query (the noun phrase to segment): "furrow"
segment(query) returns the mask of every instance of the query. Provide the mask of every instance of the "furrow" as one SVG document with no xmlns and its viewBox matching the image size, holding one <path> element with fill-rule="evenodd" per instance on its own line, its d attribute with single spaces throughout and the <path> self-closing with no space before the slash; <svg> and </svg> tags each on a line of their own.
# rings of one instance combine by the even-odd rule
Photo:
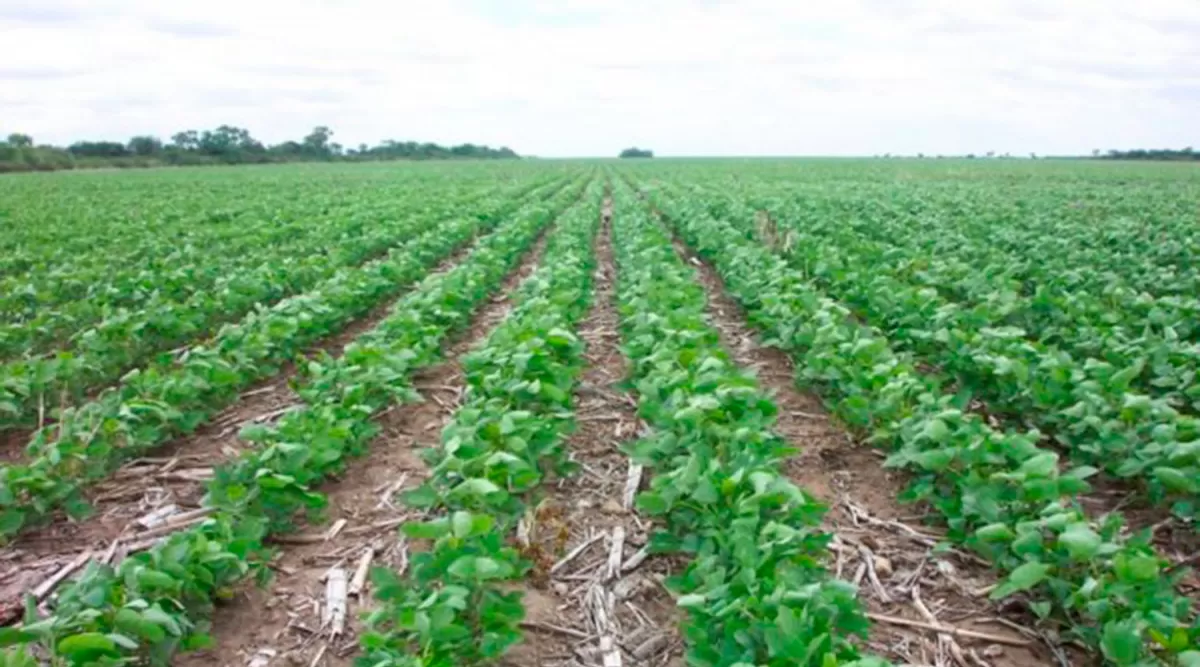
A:
<svg viewBox="0 0 1200 667">
<path fill-rule="evenodd" d="M 573 331 L 587 309 L 592 265 L 592 238 L 598 225 L 597 207 L 601 191 L 596 182 L 585 196 L 586 204 L 565 214 L 546 250 L 541 266 L 515 290 L 512 310 L 461 362 L 466 386 L 462 400 L 442 430 L 440 443 L 428 449 L 424 458 L 432 467 L 420 486 L 403 496 L 415 515 L 401 529 L 414 548 L 410 567 L 401 571 L 378 568 L 375 573 L 375 604 L 360 642 L 366 664 L 405 664 L 417 658 L 430 665 L 471 665 L 496 661 L 523 640 L 528 601 L 519 590 L 537 565 L 528 558 L 547 478 L 571 472 L 564 441 L 573 420 L 572 394 L 583 366 L 583 348 Z"/>
<path fill-rule="evenodd" d="M 1053 664 L 1054 657 L 1039 640 L 1027 615 L 1010 611 L 988 600 L 985 592 L 994 589 L 997 580 L 988 563 L 973 554 L 941 546 L 946 536 L 920 523 L 919 507 L 903 507 L 899 500 L 908 481 L 901 474 L 884 469 L 881 453 L 856 442 L 850 431 L 828 412 L 818 396 L 797 390 L 793 362 L 782 350 L 762 344 L 755 332 L 746 324 L 744 310 L 730 297 L 719 274 L 676 237 L 675 250 L 695 267 L 708 296 L 708 315 L 735 363 L 751 371 L 779 407 L 774 430 L 797 447 L 797 454 L 784 462 L 788 476 L 822 500 L 831 510 L 824 515 L 821 526 L 832 535 L 833 577 L 854 582 L 873 622 L 865 644 L 874 653 L 901 664 L 927 664 L 934 655 L 974 655 L 984 664 L 1014 667 L 1033 664 Z M 960 627 L 978 635 L 954 636 L 930 629 L 930 625 L 956 626 L 924 612 L 930 610 L 952 609 L 955 617 L 990 619 Z"/>
<path fill-rule="evenodd" d="M 594 251 L 597 261 L 591 310 L 580 324 L 579 335 L 586 345 L 584 369 L 575 400 L 577 429 L 566 442 L 573 461 L 581 466 L 577 474 L 548 487 L 546 497 L 536 508 L 526 530 L 526 554 L 535 562 L 533 573 L 525 583 L 525 641 L 513 649 L 504 662 L 511 666 L 568 667 L 602 662 L 604 654 L 594 627 L 594 611 L 587 603 L 596 598 L 596 586 L 606 584 L 616 598 L 615 624 L 623 630 L 616 639 L 628 664 L 661 666 L 679 658 L 683 644 L 678 632 L 679 614 L 661 583 L 670 572 L 671 560 L 657 556 L 642 559 L 639 555 L 648 542 L 652 525 L 634 511 L 632 502 L 645 474 L 618 447 L 642 434 L 647 426 L 638 418 L 636 400 L 620 387 L 630 373 L 622 351 L 615 295 L 616 280 L 611 237 L 611 200 L 606 201 Z M 608 580 L 606 570 L 618 529 L 622 539 L 621 563 L 631 565 Z"/>
<path fill-rule="evenodd" d="M 640 412 L 652 429 L 626 449 L 652 471 L 648 489 L 637 496 L 636 507 L 655 519 L 658 528 L 649 541 L 651 553 L 675 554 L 683 566 L 665 582 L 684 613 L 685 660 L 691 664 L 818 665 L 879 665 L 878 658 L 862 657 L 855 645 L 869 627 L 852 585 L 833 578 L 827 569 L 829 535 L 819 525 L 826 508 L 783 474 L 783 464 L 793 449 L 772 431 L 778 407 L 751 376 L 740 368 L 722 347 L 718 331 L 707 321 L 705 294 L 694 271 L 675 254 L 670 237 L 648 214 L 626 186 L 614 190 L 618 289 L 624 348 L 633 365 Z"/>
<path fill-rule="evenodd" d="M 349 461 L 363 455 L 380 426 L 371 419 L 397 402 L 411 401 L 417 397 L 410 383 L 413 372 L 436 363 L 446 337 L 469 323 L 470 315 L 495 291 L 552 219 L 552 212 L 536 205 L 483 238 L 467 258 L 445 273 L 430 276 L 395 305 L 389 317 L 348 345 L 339 360 L 326 356 L 308 362 L 303 381 L 293 384 L 303 404 L 271 424 L 243 427 L 241 437 L 249 443 L 239 457 L 217 469 L 204 497 L 208 517 L 152 544 L 148 550 L 120 558 L 125 545 L 94 559 L 77 579 L 63 587 L 41 619 L 27 618 L 20 641 L 74 660 L 81 654 L 115 657 L 147 653 L 162 660 L 180 650 L 210 644 L 209 625 L 214 603 L 228 598 L 242 581 L 262 568 L 269 553 L 266 540 L 287 534 L 326 505 L 327 499 L 316 487 L 330 477 L 340 475 Z M 558 196 L 554 209 L 563 210 L 579 191 L 575 188 Z"/>
<path fill-rule="evenodd" d="M 440 362 L 413 373 L 413 387 L 421 397 L 413 404 L 395 404 L 375 418 L 379 432 L 369 446 L 369 455 L 353 461 L 337 478 L 321 486 L 328 500 L 324 527 L 312 526 L 305 533 L 275 539 L 279 552 L 271 561 L 272 581 L 268 587 L 247 587 L 214 618 L 215 648 L 178 657 L 175 666 L 243 664 L 260 656 L 273 659 L 264 665 L 293 663 L 310 664 L 316 659 L 328 667 L 351 664 L 361 626 L 361 612 L 369 606 L 369 584 L 350 600 L 346 632 L 334 637 L 322 619 L 329 571 L 334 568 L 344 569 L 352 577 L 365 553 L 371 553 L 368 567 L 401 568 L 409 556 L 407 543 L 396 538 L 399 522 L 413 515 L 396 496 L 417 486 L 428 473 L 419 453 L 423 446 L 432 446 L 460 403 L 465 387 L 461 356 L 480 342 L 511 309 L 513 290 L 540 265 L 549 234 L 543 234 L 501 286 L 472 317 L 471 322 L 447 342 Z M 326 539 L 339 524 L 339 533 Z"/>
<path fill-rule="evenodd" d="M 1087 469 L 1060 472 L 1057 454 L 1038 447 L 1036 435 L 997 431 L 975 413 L 963 409 L 937 383 L 924 376 L 907 357 L 895 353 L 884 336 L 852 319 L 846 309 L 811 286 L 803 274 L 740 230 L 703 213 L 676 215 L 673 202 L 654 194 L 654 205 L 666 208 L 669 221 L 691 245 L 717 266 L 734 296 L 743 304 L 752 323 L 796 359 L 799 380 L 823 393 L 831 409 L 855 428 L 871 434 L 874 443 L 893 449 L 885 465 L 908 470 L 913 479 L 904 496 L 931 509 L 929 518 L 944 523 L 946 539 L 976 553 L 1005 575 L 995 588 L 979 592 L 1002 604 L 1029 611 L 1056 660 L 1066 663 L 1080 645 L 1116 664 L 1183 664 L 1200 656 L 1193 648 L 1196 611 L 1187 593 L 1190 569 L 1172 564 L 1149 543 L 1149 535 L 1124 531 L 1120 515 L 1092 517 L 1074 500 L 1089 490 Z"/>
<path fill-rule="evenodd" d="M 251 314 L 237 326 L 226 327 L 211 343 L 190 348 L 178 361 L 129 374 L 117 388 L 76 409 L 68 410 L 58 424 L 40 431 L 29 446 L 30 460 L 0 468 L 0 488 L 5 492 L 0 504 L 0 535 L 14 535 L 30 524 L 44 520 L 61 507 L 76 517 L 88 510 L 80 494 L 83 487 L 107 476 L 117 465 L 164 444 L 172 437 L 194 431 L 256 381 L 273 376 L 300 351 L 321 338 L 334 332 L 421 277 L 438 259 L 446 256 L 491 225 L 470 217 L 449 222 L 403 245 L 386 258 L 361 269 L 344 271 L 312 291 Z"/>
</svg>

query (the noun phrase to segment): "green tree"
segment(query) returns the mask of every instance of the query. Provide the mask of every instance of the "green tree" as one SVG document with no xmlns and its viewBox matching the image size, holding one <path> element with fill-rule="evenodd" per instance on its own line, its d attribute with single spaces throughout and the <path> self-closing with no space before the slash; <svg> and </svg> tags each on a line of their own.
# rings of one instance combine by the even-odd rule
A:
<svg viewBox="0 0 1200 667">
<path fill-rule="evenodd" d="M 195 130 L 185 130 L 177 133 L 171 136 L 172 143 L 172 147 L 182 151 L 193 151 L 198 149 L 199 145 L 199 133 Z"/>
<path fill-rule="evenodd" d="M 79 141 L 70 145 L 67 150 L 73 155 L 78 157 L 99 158 L 115 158 L 130 155 L 124 143 L 113 141 Z"/>
<path fill-rule="evenodd" d="M 212 130 L 186 130 L 172 134 L 168 143 L 149 135 L 134 136 L 126 143 L 107 141 L 77 141 L 65 149 L 52 146 L 34 146 L 32 137 L 17 133 L 9 135 L 7 141 L 0 141 L 0 171 L 26 171 L 34 169 L 64 169 L 101 166 L 151 166 L 159 163 L 156 157 L 170 164 L 196 165 L 325 160 L 466 159 L 518 159 L 519 155 L 507 147 L 496 148 L 469 143 L 448 147 L 428 142 L 386 140 L 373 148 L 361 143 L 356 151 L 332 141 L 333 131 L 327 126 L 318 126 L 300 141 L 290 140 L 267 148 L 246 129 L 230 125 L 222 125 Z M 76 162 L 75 157 L 86 158 Z"/>
<path fill-rule="evenodd" d="M 135 155 L 145 157 L 151 157 L 161 155 L 164 149 L 163 142 L 156 137 L 145 135 L 132 137 L 128 143 L 127 149 Z"/>
<path fill-rule="evenodd" d="M 303 138 L 304 153 L 314 157 L 329 157 L 332 153 L 329 142 L 334 132 L 326 126 L 316 126 L 310 134 Z"/>
</svg>

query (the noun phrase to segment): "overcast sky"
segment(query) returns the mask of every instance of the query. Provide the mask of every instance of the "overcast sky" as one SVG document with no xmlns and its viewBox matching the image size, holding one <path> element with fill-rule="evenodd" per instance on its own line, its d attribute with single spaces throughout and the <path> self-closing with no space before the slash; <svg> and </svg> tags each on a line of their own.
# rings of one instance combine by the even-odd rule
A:
<svg viewBox="0 0 1200 667">
<path fill-rule="evenodd" d="M 303 136 L 313 125 L 328 124 L 345 146 L 388 138 L 507 145 L 521 153 L 548 156 L 611 155 L 632 144 L 670 155 L 745 155 L 1005 152 L 1078 153 L 1097 148 L 1200 145 L 1200 0 L 605 0 L 0 0 L 0 132 L 27 131 L 39 142 L 66 143 L 80 138 L 117 139 L 232 123 L 271 143 Z"/>
</svg>

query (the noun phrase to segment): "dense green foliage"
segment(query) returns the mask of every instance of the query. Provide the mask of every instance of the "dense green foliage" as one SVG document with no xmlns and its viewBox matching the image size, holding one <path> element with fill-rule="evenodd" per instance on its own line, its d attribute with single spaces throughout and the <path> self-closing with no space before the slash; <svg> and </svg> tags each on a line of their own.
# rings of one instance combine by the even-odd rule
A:
<svg viewBox="0 0 1200 667">
<path fill-rule="evenodd" d="M 489 662 L 501 657 L 522 635 L 519 625 L 525 614 L 520 595 L 510 587 L 531 565 L 506 541 L 528 509 L 536 505 L 540 486 L 549 474 L 565 475 L 572 470 L 564 440 L 574 425 L 573 396 L 584 365 L 582 344 L 573 327 L 587 310 L 594 260 L 592 245 L 599 218 L 600 182 L 594 181 L 580 204 L 562 216 L 548 243 L 539 268 L 518 288 L 511 313 L 462 363 L 469 384 L 463 401 L 442 434 L 443 445 L 426 453 L 432 472 L 422 486 L 406 494 L 409 505 L 437 514 L 436 518 L 408 523 L 402 529 L 409 537 L 432 541 L 430 548 L 414 556 L 404 578 L 382 568 L 374 573 L 380 607 L 367 619 L 371 631 L 362 637 L 363 665 L 394 665 L 398 667 L 455 667 Z"/>
<path fill-rule="evenodd" d="M 90 400 L 73 406 L 62 393 L 75 381 L 93 377 L 101 360 L 128 350 L 129 339 L 118 336 L 109 341 L 90 333 L 83 337 L 94 344 L 77 355 L 63 351 L 51 357 L 36 357 L 6 364 L 0 392 L 9 426 L 32 409 L 32 417 L 56 420 L 33 434 L 25 460 L 0 468 L 0 534 L 9 535 L 62 506 L 74 515 L 86 511 L 79 498 L 79 486 L 107 474 L 114 466 L 181 433 L 190 432 L 221 408 L 237 400 L 240 391 L 254 381 L 269 376 L 322 336 L 333 333 L 412 281 L 485 227 L 512 213 L 528 197 L 541 198 L 531 187 L 558 189 L 553 172 L 528 171 L 529 181 L 488 193 L 489 170 L 478 175 L 484 182 L 467 182 L 464 187 L 478 190 L 461 201 L 444 202 L 437 195 L 407 189 L 426 212 L 376 228 L 384 233 L 386 256 L 362 265 L 336 262 L 340 245 L 316 253 L 315 279 L 305 292 L 284 299 L 271 306 L 257 305 L 238 322 L 225 325 L 209 340 L 195 331 L 176 340 L 190 344 L 172 354 L 162 354 L 122 378 L 121 382 Z M 243 308 L 229 289 L 206 295 L 205 303 L 224 304 L 233 312 L 212 311 L 234 321 Z M 141 311 L 123 309 L 106 315 L 118 319 L 118 327 L 146 315 Z M 241 231 L 252 244 L 258 230 L 245 225 Z M 145 281 L 160 280 L 175 280 L 170 274 L 145 276 Z M 147 337 L 155 331 L 152 321 L 138 328 Z M 107 320 L 86 331 L 105 330 Z M 301 266 L 291 257 L 285 266 Z"/>
<path fill-rule="evenodd" d="M 951 538 L 978 551 L 1007 575 L 992 596 L 1019 598 L 1053 630 L 1095 649 L 1114 665 L 1195 664 L 1200 621 L 1180 586 L 1187 571 L 1159 553 L 1148 530 L 1129 531 L 1119 510 L 1096 515 L 1082 500 L 1092 491 L 1089 480 L 1106 471 L 1151 502 L 1166 499 L 1185 522 L 1192 521 L 1196 497 L 1194 377 L 1184 359 L 1155 354 L 1160 344 L 1188 340 L 1192 324 L 1160 308 L 1127 330 L 1121 321 L 1137 315 L 1119 307 L 1112 297 L 1156 298 L 1131 286 L 1147 264 L 1186 277 L 1193 267 L 1162 256 L 1155 244 L 1092 242 L 1125 231 L 1136 222 L 1108 216 L 1138 216 L 1146 229 L 1183 243 L 1171 253 L 1190 252 L 1193 227 L 1173 217 L 1187 207 L 1178 192 L 1197 186 L 1188 174 L 1165 169 L 1108 171 L 1102 166 L 1017 170 L 943 170 L 921 167 L 849 171 L 850 163 L 813 163 L 808 174 L 780 162 L 734 179 L 721 169 L 688 168 L 639 176 L 655 181 L 654 198 L 685 239 L 716 265 L 756 326 L 796 358 L 799 382 L 824 394 L 842 419 L 894 451 L 887 462 L 914 475 L 908 499 L 925 502 L 941 514 Z M 1008 317 L 1056 319 L 1073 312 L 1068 305 L 1098 293 L 1118 312 L 1098 311 L 1087 341 L 1048 327 L 1020 327 Z M 1043 245 L 1070 238 L 1060 252 L 990 263 L 970 253 L 1003 250 L 1004 239 L 1034 236 L 1047 215 Z M 1000 430 L 988 422 L 996 413 L 1045 427 L 1045 432 Z M 1096 259 L 1103 253 L 1138 257 L 1138 265 Z M 985 298 L 951 298 L 965 282 Z M 1043 176 L 1008 188 L 998 176 Z M 1136 392 L 1148 374 L 1160 398 Z M 1071 205 L 1085 191 L 1090 195 L 1086 214 Z M 1112 358 L 1115 351 L 1137 355 L 1130 365 Z M 1077 358 L 1060 348 L 1069 340 L 1078 340 Z M 1116 179 L 1139 179 L 1114 193 Z M 1137 208 L 1139 200 L 1156 201 L 1154 208 Z M 1067 225 L 1077 215 L 1088 224 Z M 1164 295 L 1175 286 L 1158 284 Z"/>
<path fill-rule="evenodd" d="M 0 366 L 0 430 L 14 426 L 33 427 L 86 396 L 91 390 L 112 383 L 126 371 L 160 353 L 214 333 L 219 325 L 313 287 L 345 267 L 353 267 L 438 226 L 440 222 L 487 199 L 491 193 L 474 189 L 468 181 L 460 199 L 447 184 L 433 183 L 441 196 L 434 198 L 429 190 L 410 189 L 401 196 L 380 193 L 379 199 L 364 198 L 353 207 L 331 210 L 320 219 L 308 218 L 289 225 L 273 225 L 267 220 L 244 220 L 238 234 L 222 247 L 216 238 L 203 245 L 180 246 L 170 237 L 151 237 L 148 241 L 172 247 L 157 252 L 152 248 L 105 281 L 95 279 L 112 268 L 101 254 L 84 257 L 95 264 L 64 274 L 11 279 L 16 288 L 11 298 L 3 300 L 10 322 L 0 328 L 0 353 L 12 359 Z M 296 197 L 291 201 L 301 210 L 319 210 L 321 198 Z"/>
<path fill-rule="evenodd" d="M 904 494 L 951 542 L 991 563 L 1000 577 L 991 597 L 1023 610 L 1051 642 L 1073 642 L 1108 664 L 1127 667 L 1200 666 L 1200 629 L 1188 563 L 1151 525 L 1188 542 L 1200 509 L 1200 235 L 1194 222 L 1200 175 L 1186 165 L 1095 161 L 615 160 L 602 164 L 531 162 L 400 165 L 318 165 L 15 176 L 0 183 L 0 428 L 37 428 L 25 452 L 0 469 L 0 537 L 18 543 L 28 525 L 87 513 L 81 490 L 126 461 L 198 428 L 252 384 L 297 361 L 299 406 L 271 424 L 246 427 L 243 451 L 217 467 L 204 500 L 212 516 L 117 564 L 91 564 L 0 640 L 7 666 L 166 663 L 175 651 L 207 644 L 212 605 L 265 565 L 268 538 L 320 517 L 326 501 L 321 484 L 371 448 L 380 412 L 416 398 L 412 373 L 442 359 L 444 345 L 497 290 L 544 229 L 552 229 L 541 265 L 514 291 L 510 314 L 461 360 L 468 389 L 428 460 L 430 474 L 404 498 L 422 515 L 402 529 L 421 543 L 406 573 L 374 572 L 376 600 L 361 642 L 362 664 L 425 667 L 496 664 L 521 637 L 525 602 L 514 586 L 530 569 L 512 535 L 549 480 L 575 472 L 567 442 L 586 356 L 574 329 L 590 304 L 599 201 L 610 190 L 621 341 L 645 431 L 622 449 L 652 473 L 636 507 L 656 527 L 647 548 L 678 566 L 664 582 L 680 606 L 687 664 L 700 667 L 880 664 L 860 648 L 867 624 L 853 586 L 831 575 L 823 505 L 782 472 L 793 447 L 773 432 L 776 403 L 722 348 L 695 271 L 671 246 L 676 239 L 711 264 L 761 336 L 795 360 L 797 384 L 820 394 L 845 426 L 879 448 L 910 483 Z M 377 325 L 331 356 L 311 347 L 394 297 L 398 300 Z M 141 156 L 164 149 L 150 137 L 123 147 Z M 430 271 L 463 248 L 471 248 L 443 271 Z M 222 140 L 251 141 L 229 127 Z M 99 156 L 115 146 L 78 146 Z M 36 151 L 27 136 L 9 142 Z"/>
<path fill-rule="evenodd" d="M 1168 161 L 1191 161 L 1200 160 L 1200 153 L 1195 152 L 1190 146 L 1181 150 L 1171 149 L 1148 149 L 1110 150 L 1102 155 L 1094 155 L 1102 159 L 1119 160 L 1145 160 Z"/>
<path fill-rule="evenodd" d="M 222 124 L 215 129 L 202 131 L 190 130 L 175 133 L 167 143 L 156 137 L 143 135 L 132 137 L 128 142 L 83 140 L 64 148 L 48 145 L 35 145 L 30 135 L 15 133 L 0 141 L 0 173 L 26 171 L 51 171 L 65 169 L 111 167 L 149 167 L 167 165 L 247 164 L 311 161 L 355 161 L 455 159 L 510 159 L 520 157 L 508 147 L 495 149 L 485 145 L 467 144 L 444 146 L 433 143 L 386 141 L 373 147 L 363 144 L 356 148 L 348 148 L 332 140 L 333 130 L 320 125 L 299 141 L 290 140 L 269 146 L 254 138 L 247 129 Z"/>
<path fill-rule="evenodd" d="M 114 566 L 93 563 L 61 592 L 53 612 L 44 618 L 32 609 L 22 630 L 4 636 L 5 644 L 38 644 L 60 664 L 116 664 L 121 658 L 167 664 L 172 652 L 208 643 L 207 628 L 214 600 L 227 596 L 230 587 L 264 564 L 266 535 L 290 528 L 299 518 L 319 512 L 325 498 L 314 486 L 343 468 L 348 458 L 362 455 L 379 428 L 370 418 L 392 402 L 411 400 L 416 396 L 410 385 L 411 373 L 438 360 L 444 339 L 466 325 L 472 312 L 500 287 L 504 278 L 558 212 L 579 197 L 580 186 L 557 190 L 548 204 L 534 201 L 501 221 L 494 232 L 482 238 L 462 262 L 446 272 L 432 274 L 394 305 L 387 319 L 349 344 L 337 359 L 324 355 L 307 363 L 297 391 L 305 404 L 270 426 L 248 426 L 241 435 L 249 445 L 240 457 L 217 468 L 204 501 L 216 511 L 204 522 Z M 22 648 L 10 649 L 8 665 L 37 664 L 19 659 Z M 402 253 L 428 261 L 431 253 Z"/>
<path fill-rule="evenodd" d="M 689 565 L 667 582 L 686 614 L 687 663 L 701 667 L 740 665 L 825 667 L 878 664 L 874 659 L 858 660 L 851 638 L 866 631 L 867 623 L 850 584 L 833 579 L 823 565 L 830 536 L 819 529 L 824 506 L 781 474 L 781 461 L 792 452 L 786 442 L 769 431 L 778 408 L 746 373 L 738 369 L 721 347 L 716 330 L 704 320 L 705 296 L 693 272 L 675 253 L 668 234 L 655 223 L 624 186 L 618 192 L 614 227 L 624 348 L 633 365 L 641 415 L 655 432 L 629 446 L 630 454 L 656 471 L 649 490 L 638 496 L 638 508 L 664 525 L 651 539 L 651 552 L 686 554 Z"/>
</svg>

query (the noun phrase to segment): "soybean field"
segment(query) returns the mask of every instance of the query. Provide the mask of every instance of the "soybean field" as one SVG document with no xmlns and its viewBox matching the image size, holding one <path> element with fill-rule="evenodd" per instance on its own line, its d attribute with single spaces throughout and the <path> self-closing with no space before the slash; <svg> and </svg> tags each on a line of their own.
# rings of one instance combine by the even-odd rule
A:
<svg viewBox="0 0 1200 667">
<path fill-rule="evenodd" d="M 636 159 L 290 165 L 21 174 L 0 181 L 0 665 L 211 665 L 811 667 L 1089 665 L 1200 667 L 1200 537 L 1200 172 L 1189 165 L 1076 160 Z"/>
</svg>

